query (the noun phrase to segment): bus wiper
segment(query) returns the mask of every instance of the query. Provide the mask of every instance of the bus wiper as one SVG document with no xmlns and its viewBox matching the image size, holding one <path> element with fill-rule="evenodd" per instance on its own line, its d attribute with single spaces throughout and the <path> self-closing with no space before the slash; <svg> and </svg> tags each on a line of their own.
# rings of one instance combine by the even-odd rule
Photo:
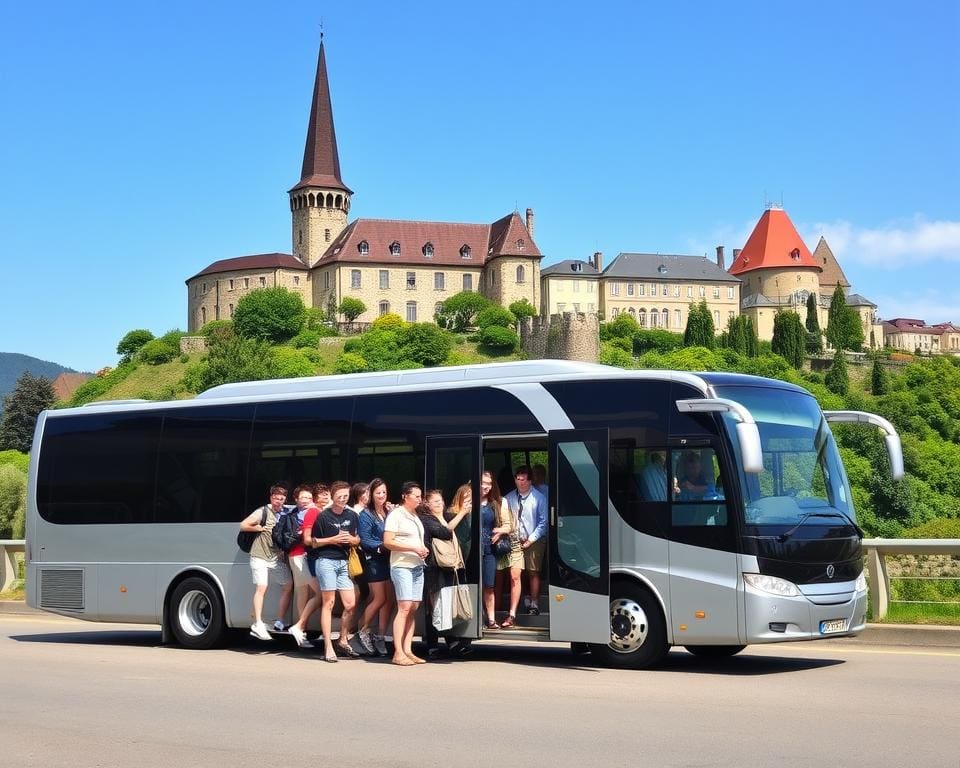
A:
<svg viewBox="0 0 960 768">
<path fill-rule="evenodd" d="M 802 525 L 809 517 L 817 516 L 822 517 L 833 517 L 842 519 L 848 522 L 857 532 L 860 537 L 863 538 L 864 532 L 848 515 L 838 510 L 836 511 L 811 511 L 802 515 L 797 524 L 777 537 L 778 541 L 782 543 L 788 540 Z"/>
</svg>

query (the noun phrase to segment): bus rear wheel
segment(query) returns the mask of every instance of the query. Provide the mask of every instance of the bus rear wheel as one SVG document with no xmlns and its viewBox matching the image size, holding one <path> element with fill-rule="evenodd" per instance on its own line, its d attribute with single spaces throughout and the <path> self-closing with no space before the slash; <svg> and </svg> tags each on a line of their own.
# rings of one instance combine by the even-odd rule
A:
<svg viewBox="0 0 960 768">
<path fill-rule="evenodd" d="M 746 647 L 745 645 L 689 645 L 684 647 L 688 652 L 696 656 L 704 658 L 726 658 L 736 655 Z"/>
<path fill-rule="evenodd" d="M 218 591 L 208 580 L 201 577 L 189 577 L 176 586 L 170 597 L 167 614 L 167 619 L 172 633 L 178 643 L 185 647 L 195 649 L 208 649 L 221 644 L 225 636 L 224 606 Z"/>
<path fill-rule="evenodd" d="M 638 585 L 630 583 L 613 583 L 610 604 L 610 641 L 605 645 L 591 645 L 591 651 L 608 667 L 636 669 L 653 666 L 663 658 L 667 651 L 665 623 L 658 604 L 649 591 Z"/>
</svg>

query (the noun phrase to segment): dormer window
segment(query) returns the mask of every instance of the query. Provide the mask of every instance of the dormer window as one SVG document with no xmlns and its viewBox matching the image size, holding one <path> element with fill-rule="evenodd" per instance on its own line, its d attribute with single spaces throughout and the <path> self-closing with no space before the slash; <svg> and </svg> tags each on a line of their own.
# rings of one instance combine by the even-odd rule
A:
<svg viewBox="0 0 960 768">
<path fill-rule="evenodd" d="M 574 262 L 571 266 L 572 271 L 577 273 L 582 272 L 582 266 L 583 266 L 581 262 Z"/>
<path fill-rule="evenodd" d="M 668 271 L 666 266 L 664 264 L 660 264 L 657 269 L 658 273 L 663 274 L 664 274 Z"/>
<path fill-rule="evenodd" d="M 401 247 L 399 241 L 395 241 L 390 244 L 389 248 L 391 256 L 400 256 L 401 252 Z"/>
<path fill-rule="evenodd" d="M 358 248 L 359 254 L 365 256 L 369 254 L 369 245 L 367 241 L 363 240 L 358 244 Z"/>
<path fill-rule="evenodd" d="M 516 246 L 517 250 L 523 250 L 525 245 L 523 239 L 518 239 L 516 242 Z"/>
<path fill-rule="evenodd" d="M 465 244 L 461 246 L 459 251 L 462 259 L 471 259 L 471 249 L 469 245 Z"/>
<path fill-rule="evenodd" d="M 434 255 L 434 247 L 431 242 L 427 242 L 422 249 L 423 255 L 427 258 L 432 258 Z"/>
<path fill-rule="evenodd" d="M 795 248 L 790 252 L 790 254 L 791 258 L 795 261 L 799 261 L 801 255 L 799 249 Z"/>
</svg>

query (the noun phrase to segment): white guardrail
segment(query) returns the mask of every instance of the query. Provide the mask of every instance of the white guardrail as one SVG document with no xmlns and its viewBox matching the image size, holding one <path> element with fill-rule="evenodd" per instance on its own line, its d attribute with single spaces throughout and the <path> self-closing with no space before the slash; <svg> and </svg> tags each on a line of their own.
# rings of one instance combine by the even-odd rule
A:
<svg viewBox="0 0 960 768">
<path fill-rule="evenodd" d="M 873 620 L 883 619 L 888 612 L 890 601 L 890 578 L 887 570 L 886 555 L 960 555 L 960 539 L 893 539 L 876 538 L 862 540 L 866 557 L 869 593 Z"/>
<path fill-rule="evenodd" d="M 862 540 L 867 563 L 870 599 L 873 619 L 882 619 L 888 611 L 890 602 L 890 578 L 887 571 L 886 556 L 902 554 L 929 555 L 960 555 L 960 539 L 889 539 L 876 538 Z M 17 577 L 18 569 L 17 554 L 25 552 L 25 540 L 0 540 L 0 591 L 6 591 Z"/>
</svg>

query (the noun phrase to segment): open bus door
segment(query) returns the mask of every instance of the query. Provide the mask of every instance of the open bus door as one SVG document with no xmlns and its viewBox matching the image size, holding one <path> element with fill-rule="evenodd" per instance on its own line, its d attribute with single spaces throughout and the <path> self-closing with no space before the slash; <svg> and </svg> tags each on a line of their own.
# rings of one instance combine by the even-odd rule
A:
<svg viewBox="0 0 960 768">
<path fill-rule="evenodd" d="M 610 597 L 608 507 L 608 429 L 558 430 L 549 432 L 549 547 L 548 551 L 550 640 L 607 644 L 610 640 Z"/>
<path fill-rule="evenodd" d="M 427 436 L 426 444 L 425 478 L 424 491 L 439 488 L 447 505 L 451 504 L 459 487 L 466 483 L 472 485 L 473 513 L 463 519 L 455 532 L 461 545 L 466 573 L 465 582 L 470 589 L 474 610 L 473 618 L 465 622 L 455 622 L 448 634 L 456 637 L 479 638 L 482 614 L 480 582 L 482 549 L 479 545 L 480 535 L 480 523 L 479 504 L 475 502 L 480 498 L 481 440 L 480 435 Z"/>
</svg>

